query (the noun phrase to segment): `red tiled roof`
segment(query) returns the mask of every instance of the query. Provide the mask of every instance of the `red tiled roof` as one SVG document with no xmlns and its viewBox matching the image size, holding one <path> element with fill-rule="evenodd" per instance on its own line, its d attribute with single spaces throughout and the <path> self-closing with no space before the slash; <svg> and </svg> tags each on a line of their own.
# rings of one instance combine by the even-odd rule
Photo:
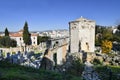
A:
<svg viewBox="0 0 120 80">
<path fill-rule="evenodd" d="M 11 32 L 10 37 L 22 37 L 22 34 L 18 33 L 12 33 Z"/>
<path fill-rule="evenodd" d="M 10 33 L 10 37 L 22 37 L 24 35 L 21 33 L 19 33 L 23 31 L 20 31 L 16 33 Z M 38 34 L 32 33 L 31 32 L 31 36 L 38 36 Z"/>
</svg>

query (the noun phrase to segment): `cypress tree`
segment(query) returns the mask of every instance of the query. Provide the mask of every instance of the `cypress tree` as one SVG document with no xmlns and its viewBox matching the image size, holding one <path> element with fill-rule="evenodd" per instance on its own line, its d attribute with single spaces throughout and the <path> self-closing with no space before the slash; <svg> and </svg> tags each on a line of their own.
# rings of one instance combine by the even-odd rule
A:
<svg viewBox="0 0 120 80">
<path fill-rule="evenodd" d="M 5 30 L 5 36 L 9 36 L 9 32 L 7 28 Z"/>
<path fill-rule="evenodd" d="M 25 45 L 31 45 L 31 34 L 29 33 L 28 26 L 27 22 L 25 22 L 23 30 L 23 38 Z"/>
</svg>

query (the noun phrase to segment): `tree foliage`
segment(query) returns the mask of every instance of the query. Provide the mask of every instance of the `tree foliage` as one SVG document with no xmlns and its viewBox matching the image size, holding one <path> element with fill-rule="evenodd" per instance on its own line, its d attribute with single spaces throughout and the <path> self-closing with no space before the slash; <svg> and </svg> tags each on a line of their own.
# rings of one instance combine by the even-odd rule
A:
<svg viewBox="0 0 120 80">
<path fill-rule="evenodd" d="M 0 47 L 16 47 L 17 46 L 17 42 L 9 37 L 9 32 L 7 28 L 5 30 L 5 36 L 1 37 L 0 38 Z"/>
<path fill-rule="evenodd" d="M 1 38 L 0 39 L 0 47 L 16 47 L 17 43 L 15 40 L 11 39 L 10 38 L 9 36 L 5 36 Z"/>
<path fill-rule="evenodd" d="M 5 36 L 9 36 L 9 32 L 7 28 L 5 30 Z"/>
<path fill-rule="evenodd" d="M 97 25 L 95 27 L 95 45 L 97 46 L 101 46 L 103 37 L 102 36 L 103 32 L 105 28 L 105 26 Z"/>
<path fill-rule="evenodd" d="M 102 28 L 103 30 L 104 26 L 96 25 L 95 28 L 95 34 L 100 33 L 102 33 Z"/>
<path fill-rule="evenodd" d="M 117 30 L 115 34 L 113 34 L 113 41 L 115 41 L 120 42 L 120 25 L 117 26 L 118 32 Z"/>
<path fill-rule="evenodd" d="M 12 39 L 11 40 L 11 45 L 9 46 L 14 47 L 18 46 L 17 45 L 17 44 L 16 40 Z"/>
<path fill-rule="evenodd" d="M 112 40 L 113 38 L 112 30 L 108 28 L 107 28 L 103 30 L 102 35 L 102 39 L 105 40 Z"/>
<path fill-rule="evenodd" d="M 120 33 L 117 33 L 113 34 L 113 41 L 115 41 L 120 42 Z"/>
<path fill-rule="evenodd" d="M 74 56 L 70 56 L 71 58 L 71 63 L 70 61 L 71 64 L 69 65 L 72 65 L 67 67 L 69 68 L 66 68 L 66 73 L 69 74 L 80 76 L 81 76 L 84 69 L 84 66 L 81 61 L 80 58 Z"/>
<path fill-rule="evenodd" d="M 95 46 L 101 46 L 102 40 L 102 34 L 100 34 L 98 33 L 95 38 Z"/>
<path fill-rule="evenodd" d="M 109 53 L 111 51 L 112 47 L 112 42 L 108 40 L 103 40 L 102 43 L 101 47 L 102 49 L 102 53 Z"/>
<path fill-rule="evenodd" d="M 23 38 L 25 45 L 31 45 L 31 34 L 29 33 L 28 26 L 27 22 L 25 22 L 23 30 Z"/>
<path fill-rule="evenodd" d="M 109 27 L 104 26 L 96 25 L 96 29 L 95 34 L 96 32 L 95 43 L 96 46 L 101 46 L 102 42 L 102 40 L 108 40 L 112 41 L 113 39 L 112 29 Z"/>
<path fill-rule="evenodd" d="M 117 28 L 120 32 L 120 23 L 117 27 Z"/>
<path fill-rule="evenodd" d="M 113 43 L 113 46 L 112 44 L 113 41 L 114 42 L 120 43 L 120 25 L 117 26 L 117 30 L 116 33 L 113 34 L 112 29 L 111 27 L 107 27 L 98 25 L 96 25 L 96 32 L 95 45 L 97 46 L 101 46 L 102 47 L 102 51 L 103 53 L 107 53 L 111 50 L 108 49 L 112 49 L 111 48 L 115 50 L 120 50 L 117 48 L 119 45 L 120 44 L 115 44 Z M 110 46 L 109 43 L 111 42 L 111 47 L 107 47 Z M 107 43 L 107 41 L 108 41 L 108 42 Z"/>
<path fill-rule="evenodd" d="M 41 42 L 45 42 L 49 39 L 51 38 L 47 36 L 38 36 L 37 40 L 39 45 Z"/>
</svg>

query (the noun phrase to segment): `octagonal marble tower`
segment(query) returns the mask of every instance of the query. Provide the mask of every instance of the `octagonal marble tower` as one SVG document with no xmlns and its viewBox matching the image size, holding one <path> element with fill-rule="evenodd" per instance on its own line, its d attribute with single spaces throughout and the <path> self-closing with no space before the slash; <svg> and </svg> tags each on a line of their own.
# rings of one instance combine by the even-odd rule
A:
<svg viewBox="0 0 120 80">
<path fill-rule="evenodd" d="M 89 20 L 82 17 L 78 19 L 77 19 L 74 21 L 69 22 L 69 26 L 70 36 L 70 53 L 80 52 L 81 51 L 90 52 L 94 52 L 95 44 L 95 21 Z"/>
</svg>

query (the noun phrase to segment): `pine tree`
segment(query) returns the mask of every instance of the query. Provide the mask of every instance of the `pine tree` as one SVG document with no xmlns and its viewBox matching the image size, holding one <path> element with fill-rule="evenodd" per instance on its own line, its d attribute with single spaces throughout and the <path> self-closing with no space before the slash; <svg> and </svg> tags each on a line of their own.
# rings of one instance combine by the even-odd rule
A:
<svg viewBox="0 0 120 80">
<path fill-rule="evenodd" d="M 23 30 L 23 38 L 25 45 L 31 45 L 31 35 L 28 30 L 28 26 L 27 22 L 25 22 Z"/>
<path fill-rule="evenodd" d="M 7 28 L 5 30 L 5 36 L 9 36 L 9 32 Z"/>
</svg>

